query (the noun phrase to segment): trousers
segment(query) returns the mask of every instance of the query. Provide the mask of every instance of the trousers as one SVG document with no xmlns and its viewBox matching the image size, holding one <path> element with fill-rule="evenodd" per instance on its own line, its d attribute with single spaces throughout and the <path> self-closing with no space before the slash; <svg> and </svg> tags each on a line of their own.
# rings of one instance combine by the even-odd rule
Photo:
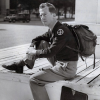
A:
<svg viewBox="0 0 100 100">
<path fill-rule="evenodd" d="M 56 81 L 70 79 L 75 77 L 77 69 L 77 61 L 68 61 L 62 62 L 64 61 L 58 61 L 55 62 L 54 60 L 53 56 L 50 60 L 51 64 L 52 62 L 52 60 L 54 64 L 54 62 L 56 63 L 55 64 L 53 67 L 52 65 L 42 69 L 42 70 L 39 71 L 30 76 L 29 83 L 30 87 L 34 100 L 50 100 L 45 87 L 46 84 L 56 82 Z M 42 44 L 43 46 L 43 41 Z M 51 59 L 53 58 L 53 60 Z"/>
</svg>

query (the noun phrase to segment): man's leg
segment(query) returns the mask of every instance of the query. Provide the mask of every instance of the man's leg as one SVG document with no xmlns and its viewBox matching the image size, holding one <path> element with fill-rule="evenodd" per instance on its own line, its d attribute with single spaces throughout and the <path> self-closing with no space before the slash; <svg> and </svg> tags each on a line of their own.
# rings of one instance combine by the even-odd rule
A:
<svg viewBox="0 0 100 100">
<path fill-rule="evenodd" d="M 49 94 L 48 96 L 45 86 L 46 84 L 51 83 L 57 81 L 66 79 L 66 78 L 57 74 L 52 72 L 52 71 L 48 69 L 49 70 L 44 71 L 40 71 L 34 74 L 30 77 L 30 86 L 34 100 L 50 100 L 49 98 Z"/>
<path fill-rule="evenodd" d="M 30 77 L 30 86 L 34 100 L 49 100 L 49 94 L 48 96 L 47 92 L 45 88 L 45 85 L 49 83 L 55 82 L 60 80 L 71 79 L 75 77 L 77 69 L 77 61 L 65 63 L 61 62 L 58 61 L 58 63 L 57 61 L 54 67 L 49 66 L 51 67 L 45 69 L 44 67 L 43 70 L 38 72 L 34 74 Z"/>
<path fill-rule="evenodd" d="M 25 59 L 25 57 L 21 60 L 17 61 L 10 64 L 5 64 L 1 66 L 9 70 L 13 70 L 18 73 L 23 73 L 23 68 L 25 65 L 30 69 L 32 69 L 34 65 L 35 61 L 35 57 L 33 60 L 33 61 Z M 44 49 L 48 47 L 49 47 L 49 43 L 45 41 L 42 40 L 39 45 L 39 46 L 35 48 L 37 49 Z M 51 58 L 47 58 L 52 65 L 54 66 L 55 64 L 55 58 L 53 57 Z"/>
</svg>

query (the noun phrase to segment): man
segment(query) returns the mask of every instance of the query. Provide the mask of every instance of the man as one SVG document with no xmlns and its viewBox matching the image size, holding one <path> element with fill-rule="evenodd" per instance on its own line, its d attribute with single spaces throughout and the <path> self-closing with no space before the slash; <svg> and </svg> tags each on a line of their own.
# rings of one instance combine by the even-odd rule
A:
<svg viewBox="0 0 100 100">
<path fill-rule="evenodd" d="M 37 50 L 38 49 L 32 49 L 34 48 L 28 50 L 27 54 L 31 55 L 32 57 L 39 58 L 49 58 L 53 57 L 56 58 L 55 63 L 53 63 L 54 67 L 51 66 L 47 68 L 44 68 L 40 71 L 39 71 L 31 76 L 30 79 L 30 86 L 34 100 L 50 100 L 46 90 L 45 87 L 46 84 L 61 80 L 69 79 L 73 78 L 76 74 L 77 69 L 78 53 L 66 47 L 67 45 L 71 47 L 76 49 L 77 48 L 77 44 L 73 35 L 69 30 L 68 28 L 63 25 L 58 21 L 57 20 L 56 13 L 56 9 L 52 4 L 48 3 L 42 3 L 39 7 L 39 11 L 41 20 L 43 24 L 49 27 L 49 28 L 48 32 L 40 36 L 39 36 L 32 40 L 32 47 L 35 44 L 37 48 L 38 46 L 43 39 L 44 44 L 46 42 L 48 42 L 50 46 L 46 48 Z"/>
<path fill-rule="evenodd" d="M 56 58 L 56 65 L 55 63 L 54 67 L 49 68 L 45 68 L 41 71 L 38 72 L 34 74 L 30 77 L 30 86 L 34 100 L 50 100 L 48 96 L 47 92 L 45 88 L 45 85 L 49 83 L 61 80 L 73 78 L 75 76 L 77 69 L 77 67 L 78 53 L 74 51 L 67 48 L 66 45 L 70 46 L 71 47 L 76 48 L 77 46 L 75 39 L 72 34 L 67 27 L 63 26 L 60 22 L 57 21 L 56 16 L 56 10 L 54 6 L 52 4 L 48 3 L 42 3 L 39 8 L 40 17 L 43 24 L 49 27 L 49 31 L 51 31 L 51 33 L 49 32 L 45 34 L 34 39 L 33 39 L 32 43 L 34 44 L 36 42 L 40 40 L 44 40 L 49 42 L 51 43 L 50 47 L 47 48 L 42 50 L 33 50 L 32 52 L 28 51 L 28 52 L 30 55 L 34 55 L 38 58 L 47 58 L 55 56 Z"/>
</svg>

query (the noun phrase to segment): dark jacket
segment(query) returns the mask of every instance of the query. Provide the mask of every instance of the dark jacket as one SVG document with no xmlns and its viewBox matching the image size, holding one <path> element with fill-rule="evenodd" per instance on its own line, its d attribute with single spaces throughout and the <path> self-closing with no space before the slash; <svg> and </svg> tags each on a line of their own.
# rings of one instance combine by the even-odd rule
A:
<svg viewBox="0 0 100 100">
<path fill-rule="evenodd" d="M 42 50 L 37 50 L 36 54 L 37 58 L 48 58 L 54 56 L 56 56 L 56 60 L 61 61 L 77 61 L 78 59 L 78 53 L 66 47 L 66 45 L 67 45 L 73 48 L 77 48 L 77 45 L 75 39 L 73 35 L 67 27 L 63 25 L 59 22 L 57 22 L 52 31 L 51 33 L 49 29 L 48 32 L 40 36 L 39 36 L 32 40 L 32 44 L 34 44 L 38 45 L 41 40 L 44 40 L 50 43 L 50 47 Z"/>
</svg>

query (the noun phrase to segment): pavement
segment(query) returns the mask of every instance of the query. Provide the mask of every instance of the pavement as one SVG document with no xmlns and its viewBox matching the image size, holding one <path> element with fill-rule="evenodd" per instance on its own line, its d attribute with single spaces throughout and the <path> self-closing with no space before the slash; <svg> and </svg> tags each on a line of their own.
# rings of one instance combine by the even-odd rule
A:
<svg viewBox="0 0 100 100">
<path fill-rule="evenodd" d="M 1 49 L 14 46 L 20 45 L 24 44 L 31 43 L 32 39 L 39 35 L 41 35 L 47 31 L 48 29 L 48 27 L 37 25 L 29 25 L 25 24 L 27 25 L 22 25 L 18 23 L 19 24 L 15 24 L 13 23 L 11 24 L 0 24 L 0 38 L 1 36 L 0 41 L 0 49 Z"/>
</svg>

